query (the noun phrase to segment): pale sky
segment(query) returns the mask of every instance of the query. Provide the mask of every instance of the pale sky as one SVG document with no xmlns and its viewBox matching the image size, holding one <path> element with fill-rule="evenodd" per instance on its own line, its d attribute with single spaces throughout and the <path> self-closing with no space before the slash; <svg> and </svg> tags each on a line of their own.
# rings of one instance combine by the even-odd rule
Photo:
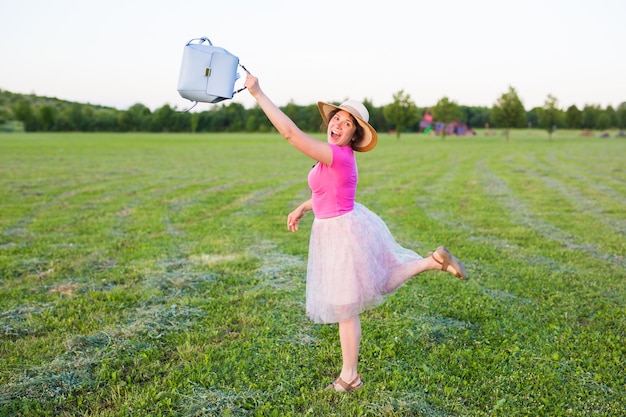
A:
<svg viewBox="0 0 626 417">
<path fill-rule="evenodd" d="M 513 85 L 527 110 L 543 104 L 548 94 L 555 95 L 561 108 L 591 104 L 616 107 L 626 100 L 626 0 L 436 0 L 428 2 L 405 0 L 292 1 L 270 0 L 167 0 L 57 0 L 0 0 L 0 89 L 125 109 L 138 102 L 154 110 L 166 104 L 182 110 L 191 103 L 178 95 L 177 86 L 184 45 L 191 39 L 205 36 L 238 57 L 245 67 L 259 77 L 262 88 L 278 104 L 312 104 L 317 101 L 370 100 L 376 106 L 388 105 L 397 91 L 404 90 L 418 107 L 432 106 L 444 96 L 462 105 L 489 107 Z M 255 104 L 246 90 L 232 98 L 248 108 Z M 206 110 L 216 105 L 200 103 L 195 109 Z M 234 88 L 244 86 L 241 79 Z"/>
</svg>

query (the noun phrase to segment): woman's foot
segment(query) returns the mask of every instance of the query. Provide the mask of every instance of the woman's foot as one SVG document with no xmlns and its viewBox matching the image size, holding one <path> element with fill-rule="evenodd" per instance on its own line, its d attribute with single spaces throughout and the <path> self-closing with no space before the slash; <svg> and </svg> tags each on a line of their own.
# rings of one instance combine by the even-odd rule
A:
<svg viewBox="0 0 626 417">
<path fill-rule="evenodd" d="M 434 261 L 441 265 L 441 270 L 448 272 L 454 275 L 458 278 L 462 280 L 467 279 L 467 274 L 463 265 L 459 259 L 452 255 L 448 249 L 444 246 L 439 246 L 431 255 Z"/>
<path fill-rule="evenodd" d="M 341 377 L 338 378 L 324 389 L 328 390 L 334 390 L 338 392 L 350 392 L 358 389 L 362 387 L 363 383 L 361 379 L 359 373 L 352 381 L 348 383 L 344 381 Z"/>
</svg>

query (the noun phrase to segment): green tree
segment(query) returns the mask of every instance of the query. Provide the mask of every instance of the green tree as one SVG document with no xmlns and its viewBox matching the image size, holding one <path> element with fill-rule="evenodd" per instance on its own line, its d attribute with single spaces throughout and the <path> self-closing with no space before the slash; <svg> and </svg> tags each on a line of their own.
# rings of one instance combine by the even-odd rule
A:
<svg viewBox="0 0 626 417">
<path fill-rule="evenodd" d="M 539 109 L 538 114 L 538 119 L 541 126 L 548 132 L 550 141 L 552 138 L 552 134 L 556 128 L 559 124 L 561 119 L 561 112 L 558 107 L 558 100 L 553 96 L 550 93 L 544 103 L 543 107 Z"/>
<path fill-rule="evenodd" d="M 150 131 L 150 126 L 152 114 L 149 108 L 139 102 L 130 107 L 125 111 L 120 112 L 118 116 L 119 130 L 127 132 L 130 131 Z"/>
<path fill-rule="evenodd" d="M 416 105 L 412 102 L 409 94 L 405 94 L 403 89 L 397 93 L 393 95 L 393 102 L 384 107 L 383 113 L 387 121 L 395 127 L 397 138 L 400 139 L 401 132 L 408 126 L 415 122 L 418 117 L 417 109 Z"/>
<path fill-rule="evenodd" d="M 31 105 L 30 101 L 24 98 L 18 101 L 15 106 L 13 110 L 16 120 L 22 122 L 25 130 L 32 130 L 31 127 L 35 119 L 34 111 Z"/>
<path fill-rule="evenodd" d="M 610 128 L 617 127 L 617 119 L 616 110 L 610 105 L 608 106 L 607 106 L 603 113 L 607 115 L 609 122 L 609 126 Z"/>
<path fill-rule="evenodd" d="M 572 129 L 577 129 L 581 128 L 582 118 L 582 112 L 575 105 L 571 105 L 566 111 L 565 117 L 566 119 L 566 127 Z"/>
<path fill-rule="evenodd" d="M 199 119 L 199 114 L 197 113 L 192 113 L 191 116 L 191 131 L 192 133 L 196 133 L 198 127 Z"/>
<path fill-rule="evenodd" d="M 491 109 L 487 107 L 480 107 L 460 106 L 461 111 L 465 113 L 465 117 L 460 120 L 464 122 L 470 127 L 482 127 L 486 124 L 491 122 Z"/>
<path fill-rule="evenodd" d="M 364 99 L 363 104 L 367 109 L 369 113 L 369 123 L 378 131 L 388 131 L 387 124 L 383 111 L 385 109 L 375 107 L 370 99 Z"/>
<path fill-rule="evenodd" d="M 245 127 L 247 132 L 255 132 L 259 130 L 259 121 L 256 115 L 252 114 L 252 115 L 247 116 L 246 121 L 246 127 Z"/>
<path fill-rule="evenodd" d="M 605 130 L 611 127 L 611 120 L 609 115 L 605 112 L 600 112 L 600 113 L 597 118 L 596 123 L 596 128 L 600 130 Z"/>
<path fill-rule="evenodd" d="M 7 107 L 0 106 L 0 125 L 4 124 L 12 120 L 13 116 L 13 115 L 9 108 Z"/>
<path fill-rule="evenodd" d="M 84 125 L 86 119 L 83 110 L 83 106 L 79 103 L 74 102 L 70 105 L 68 109 L 68 117 L 71 127 L 72 125 L 72 130 L 79 131 L 83 131 L 85 126 Z"/>
<path fill-rule="evenodd" d="M 153 125 L 153 130 L 166 132 L 171 130 L 171 126 L 175 115 L 175 111 L 171 107 L 170 105 L 166 104 L 156 110 L 153 117 L 154 124 Z"/>
<path fill-rule="evenodd" d="M 170 124 L 169 130 L 173 132 L 190 132 L 192 128 L 192 115 L 196 113 L 178 111 L 174 111 Z"/>
<path fill-rule="evenodd" d="M 325 129 L 322 128 L 324 124 L 323 124 L 317 104 L 311 104 L 302 108 L 302 120 L 300 121 L 301 125 L 300 125 L 303 130 L 316 133 L 321 131 L 325 132 Z"/>
<path fill-rule="evenodd" d="M 530 110 L 526 113 L 527 121 L 527 125 L 529 128 L 538 127 L 542 127 L 540 124 L 538 115 L 541 109 L 540 107 L 535 107 Z"/>
<path fill-rule="evenodd" d="M 105 110 L 99 108 L 97 112 L 95 107 L 88 105 L 82 105 L 81 103 L 80 108 L 81 108 L 80 115 L 81 118 L 78 127 L 80 131 L 95 131 L 95 123 L 102 123 L 105 127 L 107 122 L 103 123 L 98 118 L 105 113 L 113 113 L 117 110 L 111 109 Z M 106 131 L 114 130 L 112 126 L 101 130 Z M 116 122 L 116 116 L 112 119 Z M 109 119 L 109 117 L 105 116 L 104 119 Z"/>
<path fill-rule="evenodd" d="M 524 127 L 526 123 L 526 113 L 524 107 L 515 90 L 511 85 L 508 92 L 503 94 L 497 101 L 492 108 L 492 121 L 497 125 L 505 128 L 505 132 L 506 140 L 509 141 L 509 132 L 510 128 L 517 128 Z"/>
<path fill-rule="evenodd" d="M 55 119 L 55 110 L 52 106 L 48 105 L 43 105 L 39 110 L 40 117 L 41 123 L 43 130 L 47 131 L 51 130 L 54 125 Z"/>
<path fill-rule="evenodd" d="M 225 123 L 225 131 L 232 132 L 245 131 L 245 108 L 241 103 L 231 102 L 227 105 L 222 107 L 219 111 L 223 112 L 226 117 L 223 119 Z"/>
<path fill-rule="evenodd" d="M 443 97 L 438 101 L 433 110 L 435 120 L 444 123 L 444 127 L 442 131 L 442 140 L 445 140 L 446 134 L 446 126 L 454 121 L 459 119 L 461 115 L 460 109 L 457 103 L 448 99 L 448 97 Z"/>
<path fill-rule="evenodd" d="M 626 102 L 622 102 L 618 107 L 616 111 L 616 117 L 617 127 L 620 129 L 626 129 Z"/>
<path fill-rule="evenodd" d="M 246 129 L 251 132 L 253 131 L 268 132 L 272 131 L 273 126 L 265 114 L 257 104 L 252 108 L 246 111 Z M 317 131 L 321 125 L 319 114 L 319 111 L 317 111 L 317 105 L 314 105 L 317 116 L 316 118 L 317 124 Z"/>
<path fill-rule="evenodd" d="M 581 120 L 581 124 L 583 129 L 596 129 L 597 120 L 601 110 L 599 105 L 590 105 L 586 104 L 582 111 Z"/>
<path fill-rule="evenodd" d="M 107 132 L 121 131 L 119 120 L 118 110 L 110 108 L 106 108 L 102 109 L 98 109 L 93 115 L 88 109 L 85 113 L 85 116 L 88 121 L 84 127 L 90 131 Z"/>
</svg>

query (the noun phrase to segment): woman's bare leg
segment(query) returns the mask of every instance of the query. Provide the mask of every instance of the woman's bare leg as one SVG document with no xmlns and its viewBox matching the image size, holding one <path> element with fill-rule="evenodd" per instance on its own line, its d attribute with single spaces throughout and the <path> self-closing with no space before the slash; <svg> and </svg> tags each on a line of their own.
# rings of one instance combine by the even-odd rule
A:
<svg viewBox="0 0 626 417">
<path fill-rule="evenodd" d="M 437 262 L 432 255 L 425 258 L 398 266 L 392 271 L 387 281 L 385 289 L 387 293 L 392 292 L 413 277 L 425 271 L 432 270 L 441 270 L 441 262 Z M 447 271 L 454 275 L 457 271 L 450 264 Z"/>
<path fill-rule="evenodd" d="M 357 377 L 358 373 L 357 371 L 359 350 L 361 335 L 361 328 L 359 316 L 355 316 L 346 320 L 339 322 L 339 332 L 342 354 L 343 364 L 340 378 L 347 383 L 349 383 Z M 360 381 L 356 381 L 357 386 Z"/>
</svg>

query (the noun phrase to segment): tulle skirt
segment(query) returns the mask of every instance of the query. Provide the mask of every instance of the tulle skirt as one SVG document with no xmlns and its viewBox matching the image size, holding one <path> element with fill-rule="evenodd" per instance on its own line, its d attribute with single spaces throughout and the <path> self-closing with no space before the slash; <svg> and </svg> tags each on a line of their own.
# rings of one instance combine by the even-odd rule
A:
<svg viewBox="0 0 626 417">
<path fill-rule="evenodd" d="M 335 323 L 354 316 L 383 302 L 388 278 L 395 267 L 421 259 L 420 255 L 399 245 L 381 218 L 357 202 L 353 211 L 343 215 L 326 219 L 315 219 L 312 226 L 309 249 L 306 290 L 306 306 L 307 314 L 315 323 Z"/>
</svg>

